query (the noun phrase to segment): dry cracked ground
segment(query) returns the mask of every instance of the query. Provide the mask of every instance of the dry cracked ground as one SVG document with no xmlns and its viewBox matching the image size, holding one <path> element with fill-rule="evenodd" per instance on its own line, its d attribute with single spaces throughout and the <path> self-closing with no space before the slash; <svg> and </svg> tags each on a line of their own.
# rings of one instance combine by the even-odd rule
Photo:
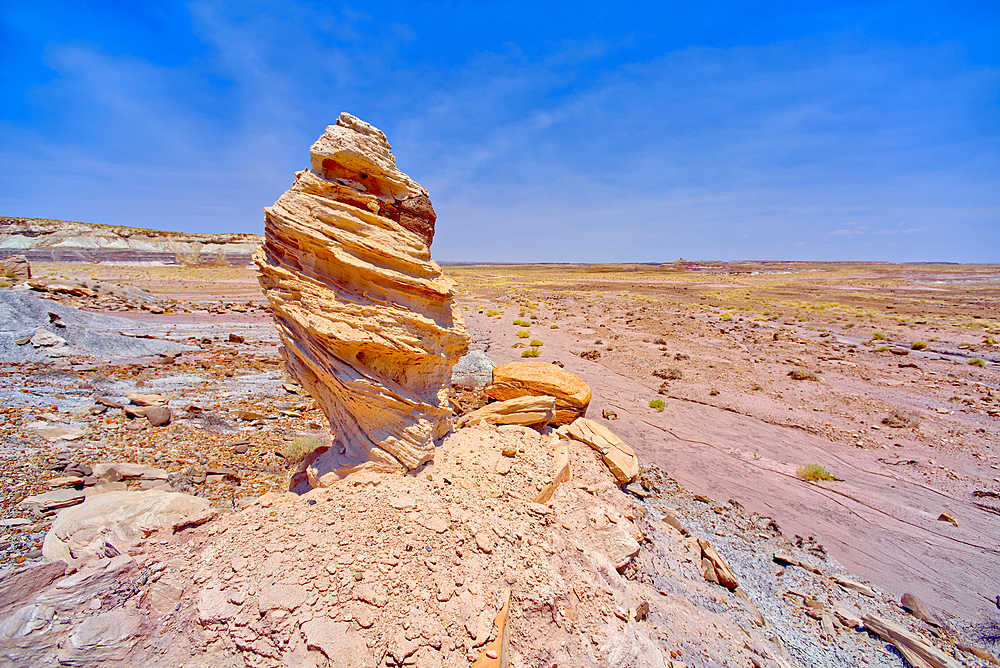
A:
<svg viewBox="0 0 1000 668">
<path fill-rule="evenodd" d="M 595 394 L 587 414 L 632 444 L 644 465 L 644 498 L 622 493 L 591 450 L 571 441 L 572 477 L 542 506 L 529 502 L 554 476 L 549 435 L 521 428 L 471 427 L 448 436 L 431 466 L 405 478 L 371 469 L 302 496 L 283 493 L 302 452 L 327 440 L 322 413 L 284 374 L 273 328 L 251 269 L 37 265 L 35 276 L 67 288 L 33 293 L 60 319 L 70 323 L 69 308 L 127 319 L 104 326 L 122 333 L 83 356 L 68 333 L 69 345 L 26 341 L 22 330 L 5 350 L 0 460 L 4 473 L 0 550 L 4 566 L 31 565 L 44 586 L 25 600 L 0 584 L 5 660 L 13 665 L 754 666 L 908 665 L 897 650 L 872 634 L 854 629 L 854 618 L 873 613 L 908 626 L 953 661 L 987 666 L 976 631 L 1000 606 L 1000 479 L 998 371 L 1000 272 L 993 267 L 772 264 L 670 267 L 450 266 L 476 348 L 501 364 L 533 353 L 584 378 Z M 37 554 L 56 509 L 92 494 L 139 488 L 168 489 L 204 496 L 223 514 L 200 525 L 156 532 L 136 539 L 128 552 L 80 565 L 74 574 L 45 572 Z M 699 538 L 712 544 L 740 581 L 736 591 L 705 581 Z M 915 619 L 897 605 L 904 592 L 926 601 L 943 627 Z M 144 342 L 146 355 L 103 357 L 124 338 Z M 834 479 L 805 481 L 798 471 L 810 463 L 824 467 Z M 170 422 L 161 426 L 136 394 L 171 411 Z"/>
</svg>

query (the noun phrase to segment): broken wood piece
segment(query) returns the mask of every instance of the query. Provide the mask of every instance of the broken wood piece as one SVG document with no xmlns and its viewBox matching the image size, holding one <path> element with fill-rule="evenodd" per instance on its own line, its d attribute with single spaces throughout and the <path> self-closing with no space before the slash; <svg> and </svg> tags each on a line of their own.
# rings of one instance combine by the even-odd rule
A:
<svg viewBox="0 0 1000 668">
<path fill-rule="evenodd" d="M 875 615 L 865 615 L 862 620 L 866 628 L 894 645 L 913 668 L 961 668 L 962 664 L 941 650 L 931 644 L 916 634 L 899 625 Z"/>
<path fill-rule="evenodd" d="M 551 482 L 544 486 L 540 492 L 531 501 L 536 504 L 543 504 L 547 503 L 558 486 L 563 482 L 569 481 L 571 476 L 569 457 L 568 445 L 559 443 L 557 434 L 553 434 L 550 438 L 550 446 L 553 452 L 555 461 L 555 474 Z"/>
<path fill-rule="evenodd" d="M 491 642 L 485 645 L 471 668 L 508 668 L 508 653 L 509 637 L 507 625 L 511 592 L 509 588 L 502 593 L 503 605 L 500 611 L 494 619 L 494 625 L 497 631 L 495 639 Z"/>
<path fill-rule="evenodd" d="M 702 539 L 698 539 L 698 543 L 701 549 L 703 559 L 709 560 L 714 569 L 714 573 L 717 579 L 718 583 L 732 590 L 736 589 L 739 585 L 739 583 L 730 569 L 723 559 L 714 549 L 707 540 Z"/>
</svg>

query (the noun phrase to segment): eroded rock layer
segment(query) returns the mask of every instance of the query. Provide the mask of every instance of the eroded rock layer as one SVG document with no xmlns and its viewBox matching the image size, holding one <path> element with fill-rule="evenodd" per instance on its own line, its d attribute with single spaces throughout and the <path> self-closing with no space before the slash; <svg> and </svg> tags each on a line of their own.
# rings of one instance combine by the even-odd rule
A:
<svg viewBox="0 0 1000 668">
<path fill-rule="evenodd" d="M 266 213 L 265 243 L 254 257 L 284 345 L 283 354 L 290 372 L 317 399 L 330 421 L 338 446 L 313 465 L 333 470 L 363 460 L 375 460 L 412 469 L 432 458 L 434 441 L 449 430 L 449 410 L 445 392 L 455 363 L 466 351 L 470 338 L 453 297 L 453 283 L 429 256 L 436 217 L 427 191 L 397 169 L 390 147 L 383 132 L 345 112 L 311 147 L 311 169 L 297 172 L 295 182 Z"/>
</svg>

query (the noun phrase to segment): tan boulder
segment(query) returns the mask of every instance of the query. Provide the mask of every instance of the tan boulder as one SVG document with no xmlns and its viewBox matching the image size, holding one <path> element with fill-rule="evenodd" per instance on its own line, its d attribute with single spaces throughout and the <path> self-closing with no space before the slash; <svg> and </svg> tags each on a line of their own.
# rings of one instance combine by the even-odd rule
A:
<svg viewBox="0 0 1000 668">
<path fill-rule="evenodd" d="M 524 396 L 553 396 L 556 401 L 556 417 L 551 423 L 557 425 L 569 424 L 577 418 L 584 416 L 591 399 L 591 391 L 588 385 L 578 377 L 553 364 L 536 361 L 522 361 L 500 365 L 493 369 L 492 383 L 485 391 L 488 396 L 501 401 Z"/>
<path fill-rule="evenodd" d="M 397 169 L 390 145 L 381 131 L 345 112 L 311 147 L 311 169 L 297 172 L 295 183 L 266 211 L 265 242 L 253 256 L 283 344 L 282 352 L 291 375 L 317 400 L 338 440 L 313 466 L 321 474 L 371 460 L 412 469 L 433 458 L 434 442 L 450 430 L 450 410 L 446 392 L 454 364 L 467 351 L 469 336 L 454 298 L 454 284 L 431 259 L 430 250 L 436 217 L 427 191 Z"/>
<path fill-rule="evenodd" d="M 565 433 L 571 437 L 587 444 L 601 454 L 603 460 L 620 485 L 633 481 L 639 472 L 639 461 L 633 450 L 611 431 L 599 423 L 583 418 L 578 418 L 566 428 Z"/>
<path fill-rule="evenodd" d="M 499 425 L 519 425 L 526 426 L 547 424 L 552 420 L 555 414 L 555 398 L 547 396 L 525 396 L 499 402 L 495 402 L 462 416 L 457 423 L 457 427 L 472 426 L 485 423 Z"/>
</svg>

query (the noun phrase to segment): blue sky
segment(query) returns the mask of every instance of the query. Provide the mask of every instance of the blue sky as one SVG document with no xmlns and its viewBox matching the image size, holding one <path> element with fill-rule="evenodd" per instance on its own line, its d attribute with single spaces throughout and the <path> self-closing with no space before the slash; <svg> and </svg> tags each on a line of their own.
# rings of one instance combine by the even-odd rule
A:
<svg viewBox="0 0 1000 668">
<path fill-rule="evenodd" d="M 983 3 L 644 3 L 384 2 L 374 5 L 276 2 L 113 3 L 0 1 L 0 213 L 199 232 L 262 232 L 262 208 L 272 203 L 308 163 L 308 146 L 341 111 L 349 111 L 386 131 L 401 169 L 428 188 L 439 216 L 433 255 L 440 260 L 647 262 L 690 258 L 1000 262 L 1000 4 Z"/>
</svg>

